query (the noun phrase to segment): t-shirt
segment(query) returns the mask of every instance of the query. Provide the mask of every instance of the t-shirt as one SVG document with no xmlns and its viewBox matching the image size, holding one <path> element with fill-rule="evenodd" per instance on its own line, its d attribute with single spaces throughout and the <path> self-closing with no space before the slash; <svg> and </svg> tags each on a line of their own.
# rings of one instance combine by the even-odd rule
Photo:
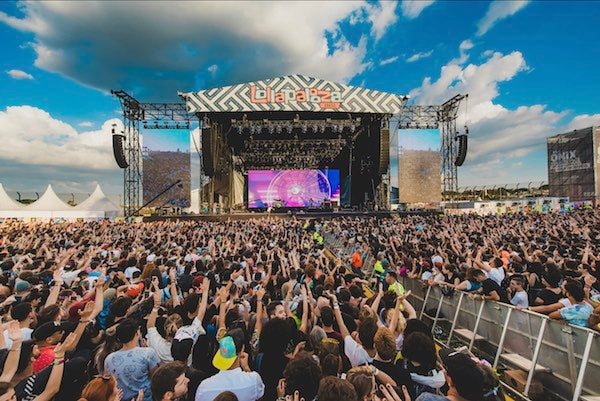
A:
<svg viewBox="0 0 600 401">
<path fill-rule="evenodd" d="M 562 297 L 562 292 L 556 293 L 550 290 L 550 289 L 545 288 L 541 290 L 537 296 L 538 298 L 542 299 L 543 303 L 543 305 L 551 305 L 558 302 Z"/>
<path fill-rule="evenodd" d="M 505 277 L 505 273 L 503 268 L 501 267 L 499 268 L 491 268 L 491 269 L 487 274 L 488 278 L 492 279 L 494 281 L 500 286 Z"/>
<path fill-rule="evenodd" d="M 403 295 L 405 291 L 403 286 L 397 281 L 395 283 L 391 284 L 388 288 L 388 292 L 393 292 L 398 294 L 399 295 Z"/>
<path fill-rule="evenodd" d="M 130 350 L 114 352 L 108 355 L 105 361 L 105 373 L 110 373 L 114 375 L 117 380 L 118 388 L 122 390 L 124 400 L 136 398 L 140 389 L 144 389 L 144 401 L 152 401 L 152 397 L 150 375 L 151 370 L 160 363 L 160 359 L 155 351 L 151 348 L 136 347 Z"/>
<path fill-rule="evenodd" d="M 500 302 L 509 303 L 509 301 L 505 290 L 495 281 L 489 278 L 482 282 L 483 295 L 489 295 L 494 291 L 498 294 L 500 298 Z"/>
<path fill-rule="evenodd" d="M 363 263 L 361 254 L 359 252 L 355 252 L 352 256 L 351 264 L 354 269 L 358 269 L 361 268 Z"/>
<path fill-rule="evenodd" d="M 147 336 L 146 337 L 148 341 L 148 346 L 153 349 L 154 349 L 161 361 L 162 362 L 169 362 L 174 360 L 171 354 L 171 342 L 168 341 L 161 336 L 156 327 L 148 328 Z"/>
<path fill-rule="evenodd" d="M 257 372 L 243 372 L 240 367 L 235 369 L 221 371 L 215 375 L 203 381 L 197 389 L 195 396 L 196 401 L 212 400 L 221 393 L 225 391 L 230 391 L 234 393 L 239 401 L 254 401 L 260 399 L 264 393 L 264 385 L 260 376 Z"/>
<path fill-rule="evenodd" d="M 413 400 L 415 396 L 415 391 L 414 384 L 411 378 L 410 372 L 404 367 L 400 365 L 395 364 L 392 362 L 385 362 L 377 360 L 373 360 L 372 364 L 378 369 L 385 373 L 396 382 L 398 388 L 401 392 L 402 384 L 406 386 Z"/>
<path fill-rule="evenodd" d="M 516 292 L 513 296 L 511 300 L 511 304 L 515 306 L 528 307 L 529 305 L 527 293 L 528 292 L 522 291 L 518 292 Z"/>
<path fill-rule="evenodd" d="M 587 322 L 589 317 L 593 311 L 593 307 L 586 302 L 582 304 L 578 304 L 568 307 L 559 310 L 560 313 L 563 319 L 569 323 L 574 325 L 583 327 L 587 327 Z"/>
<path fill-rule="evenodd" d="M 344 339 L 344 343 L 345 353 L 349 360 L 352 367 L 356 367 L 364 364 L 373 362 L 373 358 L 370 357 L 365 349 L 355 341 L 352 337 L 348 335 Z"/>
<path fill-rule="evenodd" d="M 31 337 L 33 330 L 33 329 L 25 327 L 20 329 L 21 332 L 23 337 L 23 341 L 30 341 L 32 337 Z M 9 337 L 8 329 L 4 331 L 4 335 L 6 346 L 6 348 L 9 349 L 12 347 L 12 341 Z"/>
</svg>

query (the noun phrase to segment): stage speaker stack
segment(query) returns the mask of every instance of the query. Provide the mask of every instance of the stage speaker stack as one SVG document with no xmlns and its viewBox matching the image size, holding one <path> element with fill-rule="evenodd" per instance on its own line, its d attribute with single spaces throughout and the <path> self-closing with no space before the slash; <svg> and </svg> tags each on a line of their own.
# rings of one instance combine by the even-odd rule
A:
<svg viewBox="0 0 600 401">
<path fill-rule="evenodd" d="M 125 136 L 120 134 L 112 134 L 113 151 L 114 157 L 117 164 L 121 169 L 127 168 L 129 164 L 126 159 L 123 143 L 125 139 Z"/>
<path fill-rule="evenodd" d="M 390 161 L 390 152 L 389 148 L 390 142 L 390 133 L 389 128 L 381 128 L 380 133 L 380 152 L 379 167 L 378 171 L 379 175 L 387 174 Z"/>
<path fill-rule="evenodd" d="M 214 143 L 214 131 L 209 127 L 207 128 L 203 128 L 201 133 L 202 147 L 202 155 L 203 171 L 204 175 L 212 177 L 215 172 L 215 162 L 213 153 Z"/>
<path fill-rule="evenodd" d="M 455 166 L 462 166 L 466 158 L 467 150 L 467 135 L 465 134 L 461 134 L 463 135 L 458 135 L 456 139 L 458 142 L 458 152 L 457 156 L 455 160 Z"/>
</svg>

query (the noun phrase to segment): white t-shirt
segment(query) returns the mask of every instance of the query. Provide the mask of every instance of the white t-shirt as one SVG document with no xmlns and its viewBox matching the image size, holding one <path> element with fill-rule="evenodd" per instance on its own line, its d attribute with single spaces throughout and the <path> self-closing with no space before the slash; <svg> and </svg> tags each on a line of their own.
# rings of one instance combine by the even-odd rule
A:
<svg viewBox="0 0 600 401">
<path fill-rule="evenodd" d="M 154 349 L 161 361 L 162 362 L 169 362 L 174 360 L 171 354 L 171 343 L 164 339 L 159 333 L 155 326 L 148 329 L 147 336 L 148 344 L 150 348 Z"/>
<path fill-rule="evenodd" d="M 29 328 L 20 328 L 23 337 L 23 341 L 27 341 L 31 340 L 31 336 L 33 331 L 33 329 Z M 4 330 L 4 335 L 6 346 L 6 348 L 9 349 L 12 347 L 12 341 L 9 337 L 8 330 Z"/>
<path fill-rule="evenodd" d="M 493 280 L 500 286 L 505 277 L 505 273 L 503 268 L 501 267 L 499 268 L 491 268 L 491 269 L 487 274 L 488 278 L 489 278 Z"/>
<path fill-rule="evenodd" d="M 349 335 L 344 338 L 344 347 L 345 353 L 348 358 L 350 362 L 352 367 L 356 367 L 368 363 L 372 363 L 373 359 L 368 355 L 367 351 L 350 336 Z"/>
<path fill-rule="evenodd" d="M 516 292 L 513 296 L 511 300 L 511 304 L 515 306 L 528 307 L 529 305 L 527 293 L 528 292 L 522 291 L 518 292 Z"/>
<path fill-rule="evenodd" d="M 240 368 L 221 371 L 215 375 L 202 381 L 197 389 L 195 397 L 195 401 L 201 401 L 212 400 L 225 391 L 231 391 L 236 395 L 239 401 L 255 401 L 261 398 L 264 394 L 265 387 L 260 376 L 257 372 L 245 372 Z"/>
</svg>

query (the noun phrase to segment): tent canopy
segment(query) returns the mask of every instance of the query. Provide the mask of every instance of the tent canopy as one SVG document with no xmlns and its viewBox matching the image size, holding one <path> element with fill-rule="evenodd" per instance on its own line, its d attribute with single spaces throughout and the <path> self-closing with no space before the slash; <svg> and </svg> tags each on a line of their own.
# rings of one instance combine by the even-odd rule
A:
<svg viewBox="0 0 600 401">
<path fill-rule="evenodd" d="M 36 201 L 25 207 L 25 210 L 36 211 L 58 211 L 73 210 L 74 208 L 66 203 L 59 199 L 55 192 L 53 190 L 51 185 L 49 184 L 46 190 L 42 196 Z"/>
<path fill-rule="evenodd" d="M 120 210 L 103 192 L 100 186 L 101 185 L 97 185 L 93 193 L 85 200 L 73 208 L 76 210 L 96 211 L 111 212 L 117 212 Z"/>
<path fill-rule="evenodd" d="M 1 183 L 0 184 L 0 210 L 5 211 L 9 211 L 20 210 L 24 208 L 24 205 L 16 201 L 7 194 Z"/>
</svg>

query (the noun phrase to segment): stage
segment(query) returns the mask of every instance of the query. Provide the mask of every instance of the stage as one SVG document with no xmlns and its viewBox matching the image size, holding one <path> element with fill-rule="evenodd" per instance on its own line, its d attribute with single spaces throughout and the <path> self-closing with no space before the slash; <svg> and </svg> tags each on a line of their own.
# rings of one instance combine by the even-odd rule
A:
<svg viewBox="0 0 600 401">
<path fill-rule="evenodd" d="M 240 221 L 253 219 L 266 218 L 275 218 L 288 219 L 292 218 L 303 219 L 330 219 L 347 217 L 374 218 L 388 218 L 394 216 L 402 217 L 413 215 L 420 215 L 424 216 L 440 214 L 436 211 L 423 210 L 421 211 L 399 212 L 391 211 L 366 212 L 358 211 L 336 211 L 332 212 L 326 211 L 301 211 L 285 213 L 249 212 L 214 214 L 198 214 L 182 215 L 160 216 L 156 215 L 152 216 L 144 216 L 142 221 L 147 222 L 176 220 L 191 221 L 219 221 L 236 220 Z"/>
</svg>

